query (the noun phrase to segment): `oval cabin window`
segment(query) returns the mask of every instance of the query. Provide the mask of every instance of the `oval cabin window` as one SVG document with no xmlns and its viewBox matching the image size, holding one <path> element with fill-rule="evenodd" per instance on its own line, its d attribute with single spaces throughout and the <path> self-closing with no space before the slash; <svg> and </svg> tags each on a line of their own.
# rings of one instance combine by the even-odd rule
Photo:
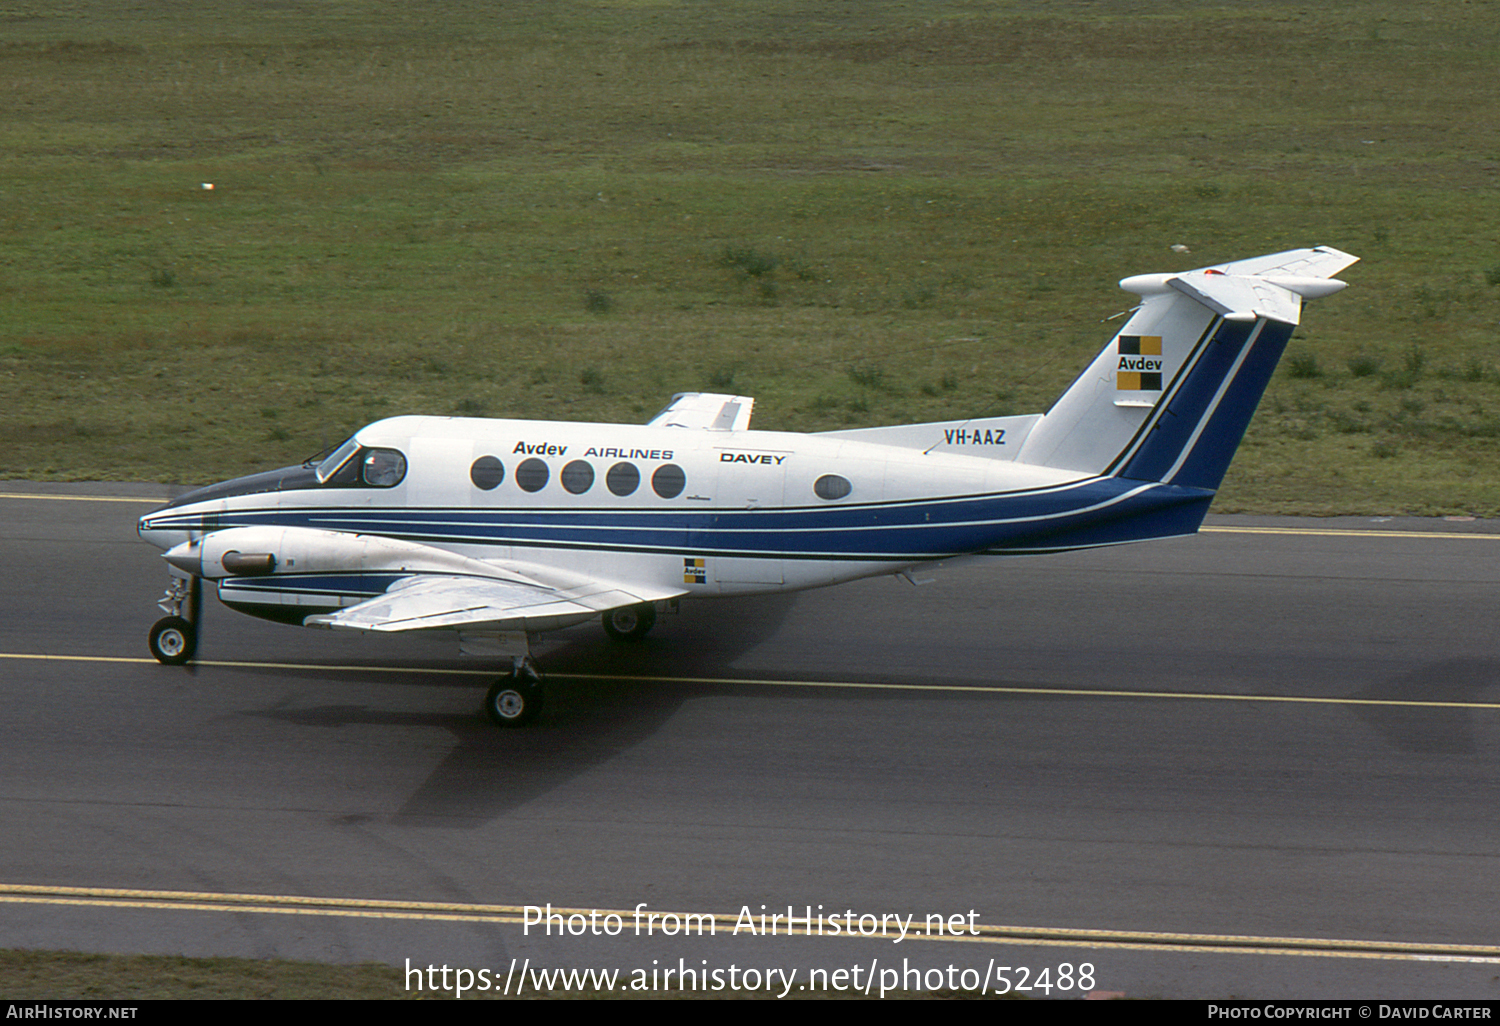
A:
<svg viewBox="0 0 1500 1026">
<path fill-rule="evenodd" d="M 652 476 L 652 488 L 661 497 L 665 499 L 675 498 L 682 492 L 685 486 L 685 472 L 678 466 L 674 464 L 665 464 L 657 469 Z"/>
<path fill-rule="evenodd" d="M 482 456 L 473 463 L 470 476 L 474 485 L 482 490 L 492 490 L 504 481 L 504 467 L 500 460 L 493 456 Z"/>
<path fill-rule="evenodd" d="M 595 479 L 595 472 L 591 464 L 581 460 L 577 460 L 569 463 L 564 467 L 560 475 L 560 480 L 565 490 L 572 494 L 582 494 L 590 489 Z"/>
<path fill-rule="evenodd" d="M 537 492 L 546 486 L 550 476 L 547 464 L 538 458 L 528 458 L 517 466 L 515 473 L 515 481 L 518 487 L 527 492 Z"/>
<path fill-rule="evenodd" d="M 852 483 L 847 479 L 838 475 L 825 475 L 820 477 L 814 482 L 813 489 L 818 497 L 827 500 L 834 500 L 841 499 L 849 495 L 852 490 Z"/>
<path fill-rule="evenodd" d="M 614 495 L 623 497 L 633 494 L 639 486 L 640 480 L 640 473 L 637 467 L 628 463 L 617 463 L 610 468 L 606 476 L 606 483 L 608 488 Z"/>
</svg>

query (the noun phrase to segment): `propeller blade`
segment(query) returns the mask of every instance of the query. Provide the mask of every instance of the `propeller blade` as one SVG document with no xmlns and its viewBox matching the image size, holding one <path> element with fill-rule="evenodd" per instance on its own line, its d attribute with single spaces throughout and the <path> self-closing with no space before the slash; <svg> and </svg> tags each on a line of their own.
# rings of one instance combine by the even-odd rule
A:
<svg viewBox="0 0 1500 1026">
<path fill-rule="evenodd" d="M 202 578 L 196 574 L 189 578 L 189 590 L 187 600 L 187 617 L 194 635 L 195 651 L 201 651 L 202 637 Z M 187 665 L 190 675 L 196 676 L 196 658 Z"/>
</svg>

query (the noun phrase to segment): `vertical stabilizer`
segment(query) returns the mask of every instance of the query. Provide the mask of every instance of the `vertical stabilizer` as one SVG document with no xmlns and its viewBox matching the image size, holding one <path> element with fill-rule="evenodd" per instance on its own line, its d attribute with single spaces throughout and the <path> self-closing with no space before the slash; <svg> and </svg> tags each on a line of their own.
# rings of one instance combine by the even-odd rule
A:
<svg viewBox="0 0 1500 1026">
<path fill-rule="evenodd" d="M 1301 314 L 1301 301 L 1337 292 L 1345 283 L 1329 277 L 1358 259 L 1327 246 L 1266 256 L 1178 274 L 1141 275 L 1122 280 L 1121 286 L 1144 300 L 1126 324 L 1029 434 L 1016 461 L 1092 474 L 1111 475 L 1215 490 Z"/>
</svg>

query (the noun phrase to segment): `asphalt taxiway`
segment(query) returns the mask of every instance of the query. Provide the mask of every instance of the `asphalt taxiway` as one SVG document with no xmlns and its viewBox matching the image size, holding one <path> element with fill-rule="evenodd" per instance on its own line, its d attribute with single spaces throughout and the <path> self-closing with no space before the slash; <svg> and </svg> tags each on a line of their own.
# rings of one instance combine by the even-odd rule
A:
<svg viewBox="0 0 1500 1026">
<path fill-rule="evenodd" d="M 1500 939 L 1492 913 L 1500 835 L 1500 639 L 1493 627 L 1500 570 L 1500 527 L 1485 523 L 1215 517 L 1197 539 L 941 568 L 920 588 L 890 577 L 804 594 L 685 605 L 638 646 L 611 644 L 596 623 L 558 633 L 540 651 L 552 685 L 547 712 L 531 729 L 499 731 L 478 710 L 488 675 L 444 638 L 348 637 L 251 621 L 208 601 L 197 665 L 163 668 L 145 650 L 166 570 L 133 530 L 156 488 L 3 483 L 0 498 L 0 946 L 281 957 L 478 968 L 615 966 L 627 970 L 788 966 L 800 972 L 965 967 L 994 981 L 994 966 L 1092 966 L 1095 987 L 1144 997 L 1500 997 Z M 815 919 L 847 912 L 973 923 L 969 933 L 851 939 Z M 620 918 L 621 932 L 549 937 L 524 925 L 525 907 L 546 906 Z M 712 915 L 713 936 L 632 932 L 631 914 Z M 819 927 L 811 937 L 747 932 L 740 916 L 788 913 Z"/>
</svg>

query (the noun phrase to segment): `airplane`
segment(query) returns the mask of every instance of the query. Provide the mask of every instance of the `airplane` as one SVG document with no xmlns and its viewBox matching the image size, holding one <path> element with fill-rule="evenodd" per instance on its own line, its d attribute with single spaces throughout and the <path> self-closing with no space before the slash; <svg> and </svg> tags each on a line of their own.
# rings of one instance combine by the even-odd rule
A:
<svg viewBox="0 0 1500 1026">
<path fill-rule="evenodd" d="M 682 392 L 644 426 L 407 415 L 377 421 L 306 463 L 230 480 L 186 493 L 139 519 L 138 535 L 164 551 L 170 581 L 148 644 L 160 663 L 182 665 L 196 654 L 204 581 L 234 610 L 288 624 L 350 632 L 456 632 L 459 650 L 509 667 L 487 692 L 484 710 L 498 726 L 533 722 L 544 704 L 544 681 L 530 651 L 538 633 L 599 618 L 612 639 L 643 638 L 662 609 L 685 599 L 802 590 L 885 574 L 911 576 L 922 566 L 964 557 L 1030 555 L 1192 535 L 1198 529 L 1307 300 L 1344 289 L 1335 275 L 1359 258 L 1322 245 L 1182 272 L 1136 275 L 1119 283 L 1141 300 L 1123 326 L 1046 413 L 799 434 L 751 429 L 752 396 Z"/>
</svg>

